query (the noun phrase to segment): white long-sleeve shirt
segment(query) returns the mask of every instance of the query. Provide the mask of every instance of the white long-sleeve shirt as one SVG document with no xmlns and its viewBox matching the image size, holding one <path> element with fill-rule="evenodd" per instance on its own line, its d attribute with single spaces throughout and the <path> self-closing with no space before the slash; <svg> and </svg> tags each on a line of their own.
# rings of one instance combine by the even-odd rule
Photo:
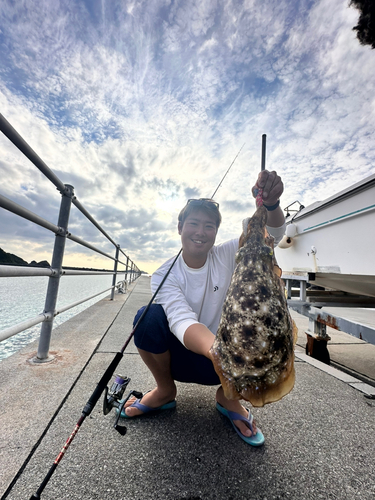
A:
<svg viewBox="0 0 375 500">
<path fill-rule="evenodd" d="M 181 254 L 174 265 L 168 277 L 155 298 L 155 303 L 162 305 L 168 320 L 170 330 L 183 344 L 185 332 L 189 326 L 198 323 L 204 324 L 212 333 L 216 334 L 219 324 L 225 298 L 235 267 L 235 257 L 239 244 L 239 237 L 218 245 L 214 245 L 209 252 L 204 266 L 198 269 L 191 268 L 187 266 Z M 170 267 L 175 256 L 164 263 L 153 275 L 151 281 L 151 288 L 154 293 Z M 267 230 L 275 237 L 275 245 L 281 240 L 285 230 L 285 224 L 279 228 L 272 228 L 267 226 Z"/>
</svg>

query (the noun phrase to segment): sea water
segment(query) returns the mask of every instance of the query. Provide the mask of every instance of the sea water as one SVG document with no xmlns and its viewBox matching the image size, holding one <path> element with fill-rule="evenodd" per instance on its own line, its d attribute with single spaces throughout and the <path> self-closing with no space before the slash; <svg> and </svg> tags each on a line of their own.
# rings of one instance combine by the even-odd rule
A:
<svg viewBox="0 0 375 500">
<path fill-rule="evenodd" d="M 33 318 L 43 312 L 49 277 L 0 277 L 0 331 L 29 319 Z M 58 309 L 93 295 L 111 287 L 112 283 L 112 275 L 96 275 L 74 276 L 63 276 L 60 280 L 57 304 Z M 39 337 L 42 324 L 39 324 L 0 342 L 0 360 L 13 354 L 32 341 Z M 53 328 L 61 324 L 98 301 L 109 295 L 110 290 L 58 315 L 54 319 Z M 118 282 L 123 279 L 123 275 L 117 277 Z"/>
</svg>

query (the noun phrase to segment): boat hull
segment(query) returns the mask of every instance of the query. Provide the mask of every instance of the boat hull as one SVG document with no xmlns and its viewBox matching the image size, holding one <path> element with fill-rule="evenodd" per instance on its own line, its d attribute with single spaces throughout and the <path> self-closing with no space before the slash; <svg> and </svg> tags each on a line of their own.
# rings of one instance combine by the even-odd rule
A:
<svg viewBox="0 0 375 500">
<path fill-rule="evenodd" d="M 276 256 L 283 273 L 289 275 L 310 274 L 310 281 L 317 285 L 351 293 L 375 297 L 375 261 L 373 254 L 375 243 L 375 175 L 373 175 L 322 202 L 318 202 L 303 209 L 294 215 L 287 218 L 287 234 L 276 249 Z"/>
</svg>

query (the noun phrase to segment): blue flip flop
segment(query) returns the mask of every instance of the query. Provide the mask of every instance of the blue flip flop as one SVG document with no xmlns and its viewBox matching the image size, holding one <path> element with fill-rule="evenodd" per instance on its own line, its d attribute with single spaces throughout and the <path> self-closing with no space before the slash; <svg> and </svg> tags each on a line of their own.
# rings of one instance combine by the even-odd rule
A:
<svg viewBox="0 0 375 500">
<path fill-rule="evenodd" d="M 146 414 L 175 408 L 176 406 L 176 401 L 174 400 L 163 405 L 159 407 L 155 408 L 150 407 L 145 405 L 141 403 L 141 399 L 137 399 L 127 408 L 134 407 L 138 409 L 143 412 L 142 414 L 134 416 L 135 417 L 128 416 L 125 412 L 125 407 L 121 412 L 121 417 L 129 419 L 134 418 L 141 417 Z"/>
<path fill-rule="evenodd" d="M 234 423 L 233 420 L 239 420 L 244 421 L 253 433 L 252 421 L 253 423 L 253 416 L 250 411 L 246 408 L 248 412 L 248 418 L 243 417 L 241 414 L 227 410 L 221 405 L 217 401 L 216 406 L 217 410 L 223 415 L 229 419 L 240 438 L 248 444 L 252 446 L 260 446 L 264 444 L 265 439 L 263 434 L 258 427 L 257 429 L 257 433 L 249 437 L 243 435 Z"/>
</svg>

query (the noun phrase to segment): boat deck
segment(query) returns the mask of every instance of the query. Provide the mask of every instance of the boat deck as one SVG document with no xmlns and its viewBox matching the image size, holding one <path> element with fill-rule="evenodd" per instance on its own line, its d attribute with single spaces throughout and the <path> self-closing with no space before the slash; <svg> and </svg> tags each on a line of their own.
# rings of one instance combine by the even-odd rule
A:
<svg viewBox="0 0 375 500">
<path fill-rule="evenodd" d="M 238 437 L 227 420 L 216 411 L 214 403 L 216 388 L 178 383 L 177 409 L 160 414 L 126 421 L 128 432 L 123 438 L 113 428 L 115 413 L 103 416 L 101 399 L 84 424 L 40 497 L 44 499 L 171 499 L 176 500 L 223 499 L 306 499 L 372 500 L 375 495 L 374 465 L 375 401 L 365 397 L 363 390 L 375 394 L 375 388 L 365 384 L 359 379 L 304 356 L 304 336 L 301 332 L 296 351 L 296 385 L 292 392 L 279 402 L 254 410 L 255 417 L 266 438 L 266 444 L 260 449 L 251 448 Z M 54 330 L 51 347 L 56 357 L 54 362 L 43 366 L 31 365 L 27 362 L 37 347 L 33 344 L 0 363 L 1 464 L 0 471 L 0 494 L 9 499 L 28 499 L 38 488 L 76 423 L 85 404 L 105 370 L 130 333 L 135 312 L 150 299 L 149 278 L 143 276 L 133 283 L 126 295 L 117 294 L 112 302 L 106 298 Z M 330 355 L 344 364 L 352 363 L 351 370 L 375 382 L 375 347 L 339 333 Z M 117 372 L 132 377 L 128 389 L 146 391 L 153 387 L 153 381 L 131 342 Z M 293 313 L 302 332 L 308 320 Z"/>
</svg>

